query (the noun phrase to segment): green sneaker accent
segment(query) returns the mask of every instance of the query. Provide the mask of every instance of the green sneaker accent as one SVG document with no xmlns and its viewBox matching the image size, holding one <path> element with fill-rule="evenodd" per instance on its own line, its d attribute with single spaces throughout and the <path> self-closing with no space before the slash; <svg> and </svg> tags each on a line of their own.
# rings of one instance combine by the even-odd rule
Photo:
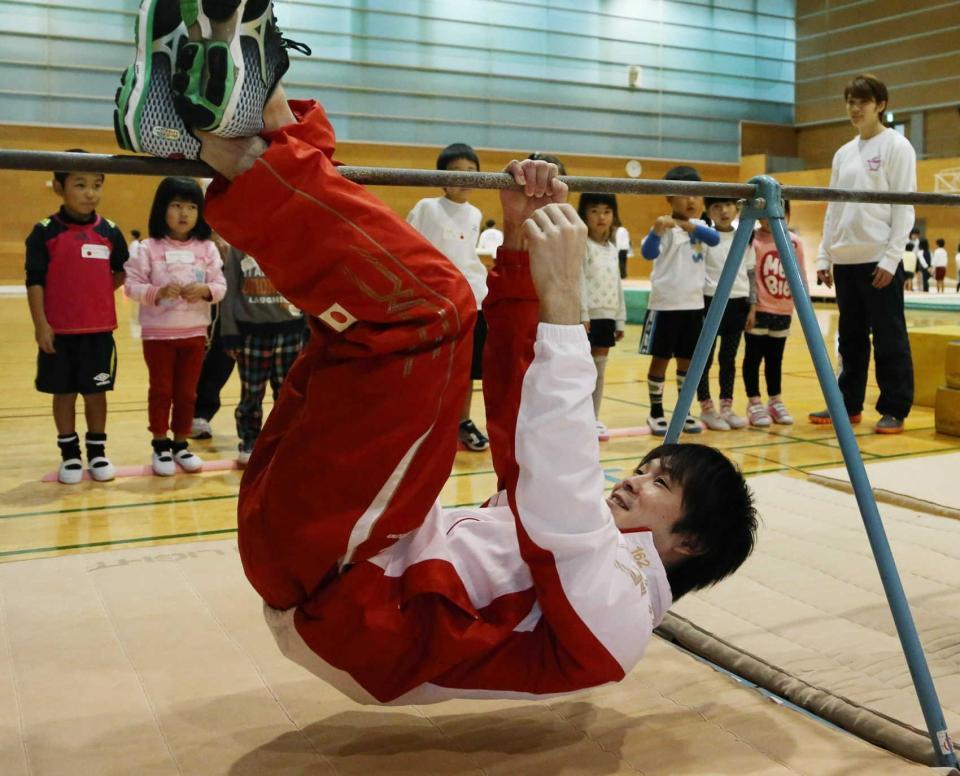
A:
<svg viewBox="0 0 960 776">
<path fill-rule="evenodd" d="M 180 12 L 184 23 L 188 28 L 198 23 L 201 13 L 200 0 L 180 0 Z"/>
</svg>

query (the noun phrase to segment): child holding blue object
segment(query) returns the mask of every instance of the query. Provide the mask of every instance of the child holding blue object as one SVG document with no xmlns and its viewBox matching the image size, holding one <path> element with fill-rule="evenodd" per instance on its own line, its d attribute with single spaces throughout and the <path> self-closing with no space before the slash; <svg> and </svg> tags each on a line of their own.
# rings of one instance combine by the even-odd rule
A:
<svg viewBox="0 0 960 776">
<path fill-rule="evenodd" d="M 665 436 L 668 426 L 663 409 L 663 392 L 666 369 L 671 358 L 676 358 L 678 391 L 682 388 L 689 364 L 702 328 L 704 303 L 703 290 L 706 276 L 704 258 L 706 246 L 717 246 L 721 235 L 698 218 L 704 208 L 702 198 L 698 196 L 667 196 L 672 215 L 659 217 L 641 245 L 641 253 L 644 258 L 655 262 L 651 278 L 651 293 L 640 342 L 640 354 L 653 356 L 647 376 L 651 408 L 647 423 L 654 435 Z M 668 171 L 663 179 L 677 181 L 701 181 L 697 169 L 687 166 L 677 166 Z M 688 433 L 699 433 L 702 429 L 697 420 L 688 413 L 682 430 Z"/>
</svg>

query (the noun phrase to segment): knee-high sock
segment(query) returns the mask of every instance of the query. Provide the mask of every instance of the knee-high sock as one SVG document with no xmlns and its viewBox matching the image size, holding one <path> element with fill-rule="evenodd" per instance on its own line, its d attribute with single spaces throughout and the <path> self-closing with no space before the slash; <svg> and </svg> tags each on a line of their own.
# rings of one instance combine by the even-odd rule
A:
<svg viewBox="0 0 960 776">
<path fill-rule="evenodd" d="M 648 386 L 651 409 L 651 417 L 656 418 L 663 417 L 663 404 L 664 378 L 648 375 Z"/>
<path fill-rule="evenodd" d="M 597 377 L 595 389 L 593 393 L 593 403 L 595 412 L 595 416 L 599 419 L 599 414 L 602 398 L 604 383 L 604 375 L 608 357 L 606 356 L 594 356 L 593 358 L 597 372 Z"/>
</svg>

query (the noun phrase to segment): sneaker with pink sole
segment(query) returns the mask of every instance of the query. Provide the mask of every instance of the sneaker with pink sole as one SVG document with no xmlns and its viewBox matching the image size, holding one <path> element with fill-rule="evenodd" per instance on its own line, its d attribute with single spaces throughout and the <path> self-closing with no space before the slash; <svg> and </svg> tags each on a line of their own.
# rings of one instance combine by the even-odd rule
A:
<svg viewBox="0 0 960 776">
<path fill-rule="evenodd" d="M 794 420 L 782 401 L 780 399 L 768 401 L 767 409 L 770 416 L 774 423 L 781 425 L 792 425 Z"/>
<path fill-rule="evenodd" d="M 731 429 L 741 429 L 747 427 L 748 421 L 744 418 L 736 414 L 733 409 L 733 401 L 730 399 L 721 399 L 720 406 L 720 415 L 727 423 Z"/>
<path fill-rule="evenodd" d="M 758 401 L 747 404 L 746 410 L 747 418 L 750 425 L 756 427 L 769 427 L 772 423 L 772 419 L 769 413 L 767 406 Z"/>
</svg>

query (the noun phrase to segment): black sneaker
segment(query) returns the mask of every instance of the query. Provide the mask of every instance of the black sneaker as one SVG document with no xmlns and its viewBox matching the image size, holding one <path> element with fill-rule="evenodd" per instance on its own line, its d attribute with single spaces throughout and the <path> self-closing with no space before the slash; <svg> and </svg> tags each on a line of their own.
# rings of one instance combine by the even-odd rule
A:
<svg viewBox="0 0 960 776">
<path fill-rule="evenodd" d="M 145 152 L 159 157 L 196 159 L 201 145 L 190 133 L 174 107 L 174 96 L 171 90 L 171 77 L 180 46 L 186 39 L 186 32 L 176 0 L 142 0 L 135 27 L 136 39 L 136 57 L 133 65 L 125 70 L 121 77 L 121 85 L 115 96 L 114 128 L 118 144 L 121 148 L 137 152 Z"/>
<path fill-rule="evenodd" d="M 227 41 L 205 40 L 188 42 L 182 47 L 173 84 L 177 108 L 186 123 L 224 137 L 246 137 L 258 135 L 263 129 L 262 116 L 264 106 L 289 66 L 288 48 L 307 55 L 312 53 L 308 46 L 285 38 L 278 28 L 270 0 L 244 0 L 237 10 L 242 13 L 242 21 L 236 26 L 233 38 Z M 195 0 L 180 0 L 183 8 L 201 5 Z"/>
<path fill-rule="evenodd" d="M 463 420 L 459 425 L 459 441 L 467 450 L 478 452 L 486 450 L 489 446 L 489 440 L 475 425 L 472 420 Z"/>
</svg>

